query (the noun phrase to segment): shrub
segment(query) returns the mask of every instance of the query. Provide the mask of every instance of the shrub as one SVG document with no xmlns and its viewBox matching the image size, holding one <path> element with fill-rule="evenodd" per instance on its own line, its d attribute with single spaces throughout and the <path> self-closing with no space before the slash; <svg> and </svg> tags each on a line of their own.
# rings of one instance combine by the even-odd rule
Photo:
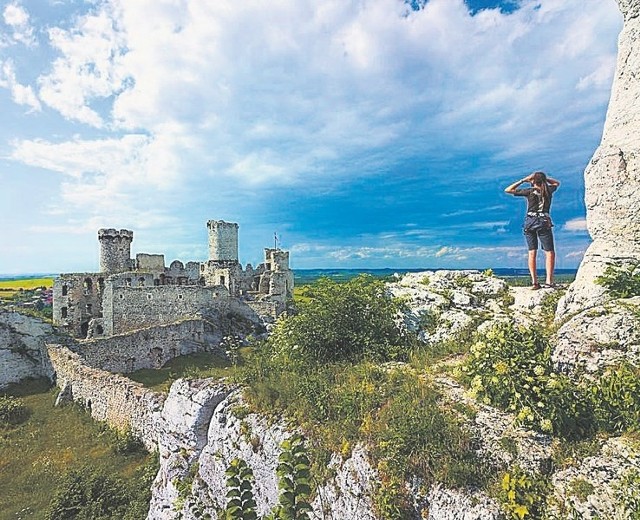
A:
<svg viewBox="0 0 640 520">
<path fill-rule="evenodd" d="M 236 458 L 232 460 L 226 471 L 227 480 L 226 483 L 228 490 L 226 496 L 228 500 L 225 508 L 221 515 L 224 520 L 257 520 L 256 506 L 257 507 L 253 494 L 253 484 L 254 478 L 253 473 L 244 460 Z"/>
<path fill-rule="evenodd" d="M 626 298 L 636 296 L 640 296 L 640 262 L 634 262 L 624 266 L 617 264 L 611 264 L 607 266 L 603 274 L 596 278 L 596 283 L 603 285 L 614 298 Z"/>
<path fill-rule="evenodd" d="M 28 418 L 29 412 L 28 408 L 23 403 L 20 399 L 12 396 L 8 396 L 0 395 L 0 426 L 19 424 Z"/>
<path fill-rule="evenodd" d="M 280 320 L 268 341 L 283 359 L 303 359 L 316 362 L 356 361 L 366 358 L 384 361 L 405 358 L 408 354 L 403 346 L 408 343 L 407 334 L 400 329 L 397 322 L 398 314 L 403 305 L 387 293 L 383 282 L 367 275 L 361 275 L 340 285 L 324 277 L 309 287 L 310 300 L 301 304 L 298 315 Z"/>
<path fill-rule="evenodd" d="M 462 369 L 464 375 L 471 388 L 470 393 L 484 402 L 515 413 L 520 424 L 546 432 L 568 437 L 583 436 L 592 431 L 590 403 L 585 393 L 567 377 L 553 371 L 551 359 L 551 349 L 547 340 L 541 332 L 516 326 L 510 323 L 498 325 L 488 331 L 483 339 L 471 346 L 471 356 Z"/>
<path fill-rule="evenodd" d="M 635 431 L 640 431 L 640 368 L 627 363 L 618 366 L 609 368 L 598 381 L 590 386 L 591 399 L 593 404 L 598 425 L 602 430 L 610 432 Z"/>
<path fill-rule="evenodd" d="M 546 498 L 548 491 L 548 484 L 544 481 L 528 474 L 518 467 L 515 467 L 512 471 L 504 474 L 501 483 L 501 490 L 499 496 L 501 502 L 512 518 L 522 520 L 525 518 L 538 519 L 542 517 L 545 508 Z"/>
<path fill-rule="evenodd" d="M 87 466 L 82 469 L 69 472 L 63 479 L 46 515 L 47 520 L 71 519 L 84 520 L 105 520 L 115 518 L 124 518 L 131 498 L 125 485 L 121 479 L 107 475 L 102 471 Z"/>
</svg>

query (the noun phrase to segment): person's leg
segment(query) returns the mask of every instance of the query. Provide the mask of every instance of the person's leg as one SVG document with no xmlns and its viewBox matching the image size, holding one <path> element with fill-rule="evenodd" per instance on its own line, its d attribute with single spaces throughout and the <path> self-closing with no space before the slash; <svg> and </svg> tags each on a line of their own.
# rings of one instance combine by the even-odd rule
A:
<svg viewBox="0 0 640 520">
<path fill-rule="evenodd" d="M 528 266 L 532 282 L 532 288 L 539 288 L 538 280 L 537 275 L 537 270 L 536 261 L 538 246 L 538 237 L 536 232 L 528 231 L 524 232 L 525 236 L 528 250 Z"/>
<path fill-rule="evenodd" d="M 537 250 L 528 250 L 528 266 L 532 282 L 532 287 L 538 286 L 537 271 L 536 262 Z"/>
<path fill-rule="evenodd" d="M 555 256 L 555 251 L 545 251 L 545 256 L 546 278 L 546 284 L 553 285 L 554 281 Z"/>
<path fill-rule="evenodd" d="M 540 238 L 540 242 L 545 254 L 546 284 L 551 286 L 554 284 L 554 280 L 555 258 L 556 258 L 554 244 L 553 234 L 551 228 L 539 234 Z"/>
</svg>

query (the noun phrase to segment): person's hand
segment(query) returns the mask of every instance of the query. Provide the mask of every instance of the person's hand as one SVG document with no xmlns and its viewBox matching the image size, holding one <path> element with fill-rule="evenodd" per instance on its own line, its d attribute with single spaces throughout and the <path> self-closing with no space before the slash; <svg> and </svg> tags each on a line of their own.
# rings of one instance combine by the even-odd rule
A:
<svg viewBox="0 0 640 520">
<path fill-rule="evenodd" d="M 533 174 L 531 174 L 521 179 L 524 181 L 522 182 L 527 182 L 531 183 L 533 180 Z"/>
</svg>

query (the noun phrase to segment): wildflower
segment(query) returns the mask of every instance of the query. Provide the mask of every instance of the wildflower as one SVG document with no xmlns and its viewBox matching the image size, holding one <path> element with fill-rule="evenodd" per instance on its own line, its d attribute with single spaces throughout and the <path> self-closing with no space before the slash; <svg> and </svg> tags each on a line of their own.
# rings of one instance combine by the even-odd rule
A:
<svg viewBox="0 0 640 520">
<path fill-rule="evenodd" d="M 502 375 L 506 374 L 508 371 L 508 366 L 504 361 L 500 361 L 494 364 L 494 368 L 497 374 Z"/>
<path fill-rule="evenodd" d="M 540 422 L 541 431 L 551 433 L 553 430 L 552 422 L 548 419 L 542 419 Z"/>
<path fill-rule="evenodd" d="M 543 375 L 545 371 L 543 367 L 539 365 L 537 365 L 534 369 L 534 374 L 538 376 L 542 376 Z"/>
</svg>

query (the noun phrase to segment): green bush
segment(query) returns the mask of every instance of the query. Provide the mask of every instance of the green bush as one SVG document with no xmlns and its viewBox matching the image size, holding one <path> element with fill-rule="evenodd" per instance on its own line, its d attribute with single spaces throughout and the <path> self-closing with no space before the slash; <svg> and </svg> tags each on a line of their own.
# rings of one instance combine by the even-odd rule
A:
<svg viewBox="0 0 640 520">
<path fill-rule="evenodd" d="M 159 467 L 158 457 L 155 457 L 137 471 L 132 480 L 133 485 L 128 485 L 120 478 L 107 474 L 105 470 L 89 466 L 68 472 L 63 478 L 45 516 L 45 520 L 139 520 L 147 515 L 151 498 L 151 485 Z"/>
<path fill-rule="evenodd" d="M 0 427 L 6 425 L 13 425 L 21 423 L 28 418 L 29 413 L 28 409 L 19 398 L 11 396 L 0 395 Z"/>
<path fill-rule="evenodd" d="M 616 367 L 610 367 L 596 383 L 590 386 L 591 398 L 594 408 L 598 426 L 603 430 L 609 432 L 640 431 L 640 368 L 625 363 Z"/>
<path fill-rule="evenodd" d="M 253 493 L 253 486 L 254 478 L 253 473 L 244 460 L 236 458 L 231 461 L 225 473 L 227 477 L 226 483 L 228 491 L 226 495 L 227 499 L 226 507 L 222 513 L 222 519 L 227 520 L 257 520 L 256 505 Z"/>
<path fill-rule="evenodd" d="M 461 369 L 470 388 L 470 393 L 484 402 L 515 413 L 520 424 L 548 433 L 569 437 L 581 437 L 593 430 L 591 405 L 586 393 L 567 377 L 553 371 L 551 359 L 551 347 L 543 334 L 535 329 L 523 328 L 510 323 L 496 325 L 471 347 L 471 357 Z"/>
<path fill-rule="evenodd" d="M 618 298 L 626 298 L 636 296 L 640 296 L 640 262 L 634 262 L 626 265 L 612 264 L 607 266 L 603 274 L 596 278 L 596 283 L 604 286 L 613 297 Z"/>
<path fill-rule="evenodd" d="M 538 519 L 543 518 L 546 502 L 546 496 L 548 492 L 548 483 L 543 480 L 530 475 L 518 467 L 515 467 L 512 471 L 505 473 L 501 481 L 501 487 L 499 498 L 511 518 L 519 520 L 528 519 Z"/>
<path fill-rule="evenodd" d="M 399 327 L 397 321 L 398 312 L 402 309 L 402 304 L 387 293 L 384 282 L 367 275 L 361 275 L 345 283 L 339 284 L 324 277 L 307 288 L 308 301 L 300 303 L 299 314 L 279 321 L 269 341 L 274 349 L 285 359 L 309 360 L 317 362 L 358 361 L 366 358 L 383 361 L 407 358 L 408 353 L 405 346 L 408 342 L 408 337 Z"/>
</svg>

